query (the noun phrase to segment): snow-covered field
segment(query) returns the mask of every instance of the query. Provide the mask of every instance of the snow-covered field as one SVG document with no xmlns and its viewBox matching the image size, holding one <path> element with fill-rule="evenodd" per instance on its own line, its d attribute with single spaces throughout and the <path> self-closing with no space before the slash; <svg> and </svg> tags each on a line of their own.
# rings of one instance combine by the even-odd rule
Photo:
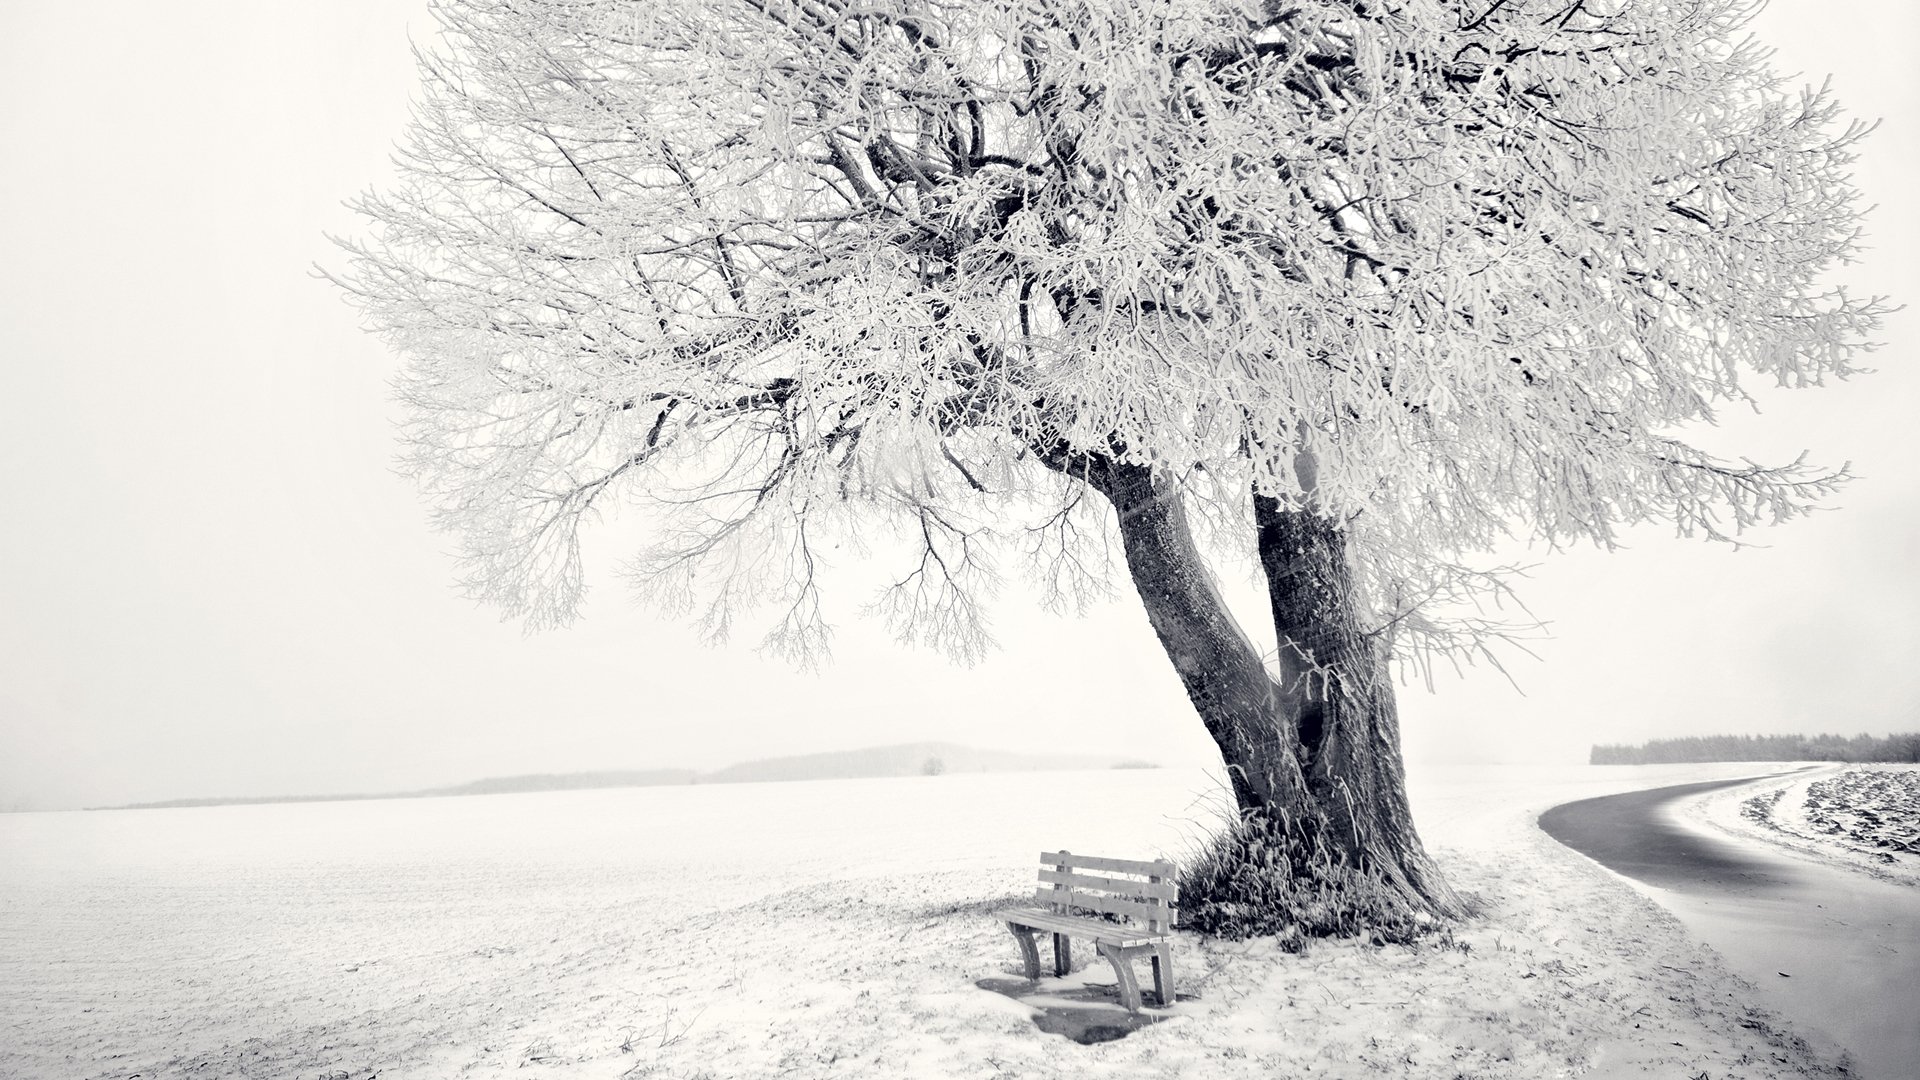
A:
<svg viewBox="0 0 1920 1080">
<path fill-rule="evenodd" d="M 1920 886 L 1920 765 L 1823 765 L 1804 769 L 1756 786 L 1716 793 L 1690 807 L 1690 816 L 1727 832 L 1785 847 L 1800 855 L 1906 885 Z"/>
<path fill-rule="evenodd" d="M 1538 811 L 1567 799 L 1753 772 L 1751 765 L 1416 772 L 1416 816 L 1458 886 L 1479 898 L 1485 913 L 1451 935 L 1414 949 L 1325 942 L 1297 957 L 1261 943 L 1176 942 L 1178 1003 L 1167 1019 L 1116 1041 L 1085 1045 L 1037 1030 L 1028 1005 L 974 985 L 1017 972 L 1014 942 L 988 914 L 1032 887 L 1037 853 L 1052 848 L 1135 857 L 1183 854 L 1216 803 L 1206 776 L 1172 769 L 620 790 L 428 800 L 0 816 L 0 1077 L 44 1077 L 661 1077 L 1279 1077 L 1821 1076 L 1834 1074 L 1653 902 L 1532 827 Z"/>
</svg>

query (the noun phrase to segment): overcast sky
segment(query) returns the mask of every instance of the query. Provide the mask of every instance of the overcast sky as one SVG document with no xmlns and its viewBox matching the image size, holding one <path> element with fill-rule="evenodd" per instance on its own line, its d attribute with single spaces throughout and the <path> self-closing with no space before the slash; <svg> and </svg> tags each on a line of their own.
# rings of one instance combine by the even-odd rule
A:
<svg viewBox="0 0 1920 1080">
<path fill-rule="evenodd" d="M 0 5 L 0 238 L 0 806 L 45 808 L 187 796 L 396 789 L 516 772 L 716 765 L 753 757 L 928 739 L 1037 751 L 1092 749 L 1186 765 L 1218 762 L 1131 595 L 1082 619 L 1049 617 L 1013 589 L 995 611 L 1002 649 L 971 670 L 896 645 L 854 615 L 863 595 L 843 595 L 835 664 L 816 676 L 755 655 L 751 636 L 716 651 L 630 603 L 613 577 L 617 531 L 590 545 L 600 584 L 576 627 L 531 638 L 455 595 L 449 538 L 432 532 L 408 483 L 393 473 L 391 359 L 310 267 L 338 261 L 322 234 L 358 228 L 340 200 L 384 180 L 414 82 L 408 39 L 432 34 L 422 5 L 398 0 L 29 3 Z M 1862 476 L 1825 515 L 1756 537 L 1766 548 L 1734 551 L 1646 532 L 1629 551 L 1548 558 L 1523 593 L 1554 634 L 1509 664 L 1526 697 L 1486 670 L 1401 693 L 1410 769 L 1466 760 L 1583 760 L 1588 744 L 1684 733 L 1911 730 L 1920 686 L 1920 462 L 1915 461 L 1915 317 L 1891 320 L 1874 374 L 1837 389 L 1769 396 L 1764 417 L 1734 419 L 1714 443 L 1774 459 L 1807 449 Z M 1873 249 L 1845 278 L 1870 291 L 1920 298 L 1913 178 L 1920 111 L 1920 4 L 1778 0 L 1760 25 L 1786 69 L 1833 80 L 1855 115 L 1885 118 L 1862 163 Z"/>
</svg>

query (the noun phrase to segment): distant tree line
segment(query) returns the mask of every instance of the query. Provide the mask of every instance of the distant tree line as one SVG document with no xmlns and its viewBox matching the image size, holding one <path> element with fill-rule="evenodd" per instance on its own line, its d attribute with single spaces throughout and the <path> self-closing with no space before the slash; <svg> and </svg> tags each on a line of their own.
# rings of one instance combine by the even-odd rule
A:
<svg viewBox="0 0 1920 1080">
<path fill-rule="evenodd" d="M 1812 761 L 1920 763 L 1920 733 L 1898 733 L 1879 738 L 1863 733 L 1850 738 L 1836 735 L 1738 735 L 1696 736 L 1651 740 L 1641 746 L 1621 745 L 1594 745 L 1590 755 L 1590 764 L 1645 764 L 1698 762 L 1773 761 Z"/>
</svg>

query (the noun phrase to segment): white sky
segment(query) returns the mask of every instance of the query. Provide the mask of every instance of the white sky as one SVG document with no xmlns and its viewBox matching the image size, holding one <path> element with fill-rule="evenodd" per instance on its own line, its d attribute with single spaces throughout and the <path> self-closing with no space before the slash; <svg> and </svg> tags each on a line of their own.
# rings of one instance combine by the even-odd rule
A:
<svg viewBox="0 0 1920 1080">
<path fill-rule="evenodd" d="M 390 359 L 310 265 L 339 262 L 321 234 L 357 228 L 339 201 L 384 179 L 414 81 L 407 35 L 431 32 L 421 4 L 359 0 L 24 3 L 0 2 L 0 563 L 0 807 L 57 807 L 185 796 L 408 788 L 513 772 L 721 764 L 752 757 L 933 738 L 1037 752 L 1093 748 L 1174 763 L 1218 762 L 1131 594 L 1083 619 L 1050 617 L 1013 589 L 995 610 L 1003 649 L 972 670 L 892 645 L 845 594 L 835 664 L 814 676 L 756 656 L 751 637 L 714 651 L 630 603 L 607 572 L 622 554 L 604 538 L 593 552 L 602 584 L 575 628 L 531 638 L 455 595 L 448 537 L 430 532 L 410 485 L 392 473 Z M 1765 417 L 1740 420 L 1723 444 L 1771 459 L 1812 447 L 1820 461 L 1852 461 L 1862 479 L 1818 518 L 1754 537 L 1769 547 L 1738 552 L 1649 533 L 1628 552 L 1551 558 L 1523 593 L 1555 635 L 1510 665 L 1527 697 L 1488 671 L 1401 694 L 1409 767 L 1460 759 L 1582 761 L 1589 743 L 1691 733 L 1914 729 L 1920 680 L 1920 472 L 1910 434 L 1920 401 L 1913 314 L 1891 320 L 1874 374 L 1837 389 L 1769 397 Z M 1920 127 L 1920 6 L 1896 0 L 1778 0 L 1760 25 L 1788 71 L 1829 73 L 1855 115 L 1885 117 L 1861 164 L 1874 250 L 1846 276 L 1865 290 L 1920 298 L 1913 182 Z"/>
</svg>

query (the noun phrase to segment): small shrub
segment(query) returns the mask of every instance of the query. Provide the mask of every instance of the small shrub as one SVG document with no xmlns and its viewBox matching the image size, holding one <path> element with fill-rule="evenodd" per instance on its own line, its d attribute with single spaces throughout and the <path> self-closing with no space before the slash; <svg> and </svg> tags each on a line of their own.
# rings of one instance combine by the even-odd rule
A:
<svg viewBox="0 0 1920 1080">
<path fill-rule="evenodd" d="M 1310 938 L 1366 937 L 1378 944 L 1409 944 L 1441 927 L 1426 911 L 1409 902 L 1401 890 L 1374 871 L 1335 861 L 1321 847 L 1307 844 L 1298 829 L 1279 825 L 1263 815 L 1245 815 L 1188 860 L 1180 881 L 1181 927 L 1228 939 L 1274 937 L 1286 952 L 1303 952 Z"/>
</svg>

